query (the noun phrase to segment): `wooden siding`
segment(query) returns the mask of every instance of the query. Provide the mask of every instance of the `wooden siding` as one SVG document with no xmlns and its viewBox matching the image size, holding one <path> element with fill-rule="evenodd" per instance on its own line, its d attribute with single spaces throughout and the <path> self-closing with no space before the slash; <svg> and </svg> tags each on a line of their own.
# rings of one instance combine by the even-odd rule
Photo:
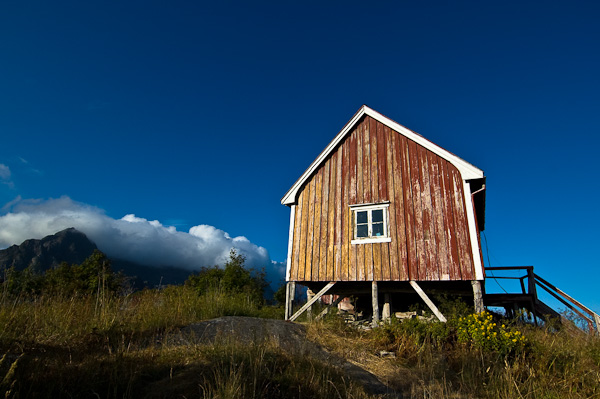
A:
<svg viewBox="0 0 600 399">
<path fill-rule="evenodd" d="M 466 214 L 462 178 L 457 168 L 444 159 L 372 118 L 366 115 L 312 175 L 298 192 L 294 221 L 290 275 L 291 281 L 400 281 L 415 280 L 428 281 L 471 280 L 475 278 L 474 264 Z M 391 242 L 379 243 L 352 244 L 354 227 L 350 205 L 366 203 L 382 203 L 389 202 L 388 215 Z"/>
</svg>

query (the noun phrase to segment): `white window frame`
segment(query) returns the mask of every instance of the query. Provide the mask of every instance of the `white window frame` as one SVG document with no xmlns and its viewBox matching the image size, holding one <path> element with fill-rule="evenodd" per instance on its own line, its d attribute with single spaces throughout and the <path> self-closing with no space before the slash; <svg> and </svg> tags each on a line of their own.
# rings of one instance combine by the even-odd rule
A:
<svg viewBox="0 0 600 399">
<path fill-rule="evenodd" d="M 374 204 L 376 203 L 349 205 L 352 212 L 353 228 L 353 239 L 351 240 L 351 244 L 357 244 L 378 243 L 391 242 L 391 238 L 389 235 L 389 202 Z M 357 212 L 368 211 L 368 225 L 369 237 L 357 238 Z M 383 220 L 384 234 L 381 236 L 372 236 L 372 210 L 383 210 Z"/>
</svg>

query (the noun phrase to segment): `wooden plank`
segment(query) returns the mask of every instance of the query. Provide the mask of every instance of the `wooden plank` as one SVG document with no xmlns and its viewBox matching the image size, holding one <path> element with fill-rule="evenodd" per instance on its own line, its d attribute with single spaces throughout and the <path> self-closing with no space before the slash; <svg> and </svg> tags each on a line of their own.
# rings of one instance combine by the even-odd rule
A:
<svg viewBox="0 0 600 399">
<path fill-rule="evenodd" d="M 353 225 L 353 216 L 352 212 L 349 208 L 349 204 L 357 204 L 357 137 L 359 134 L 356 127 L 349 137 L 349 174 L 350 172 L 349 181 L 349 195 L 348 202 L 346 205 L 347 213 L 348 235 L 349 269 L 348 280 L 356 282 L 358 273 L 357 268 L 357 246 L 350 243 L 354 236 Z"/>
<path fill-rule="evenodd" d="M 336 173 L 337 171 L 336 182 L 336 201 L 335 230 L 335 249 L 334 247 L 335 255 L 334 278 L 335 281 L 341 281 L 342 256 L 342 241 L 343 237 L 342 222 L 343 217 L 342 210 L 343 196 L 342 185 L 343 187 L 342 178 L 342 163 L 343 153 L 340 146 L 338 150 Z"/>
<path fill-rule="evenodd" d="M 328 245 L 327 240 L 328 236 L 329 194 L 330 170 L 331 163 L 329 159 L 323 166 L 323 179 L 322 186 L 323 190 L 322 195 L 321 218 L 321 224 L 320 228 L 321 232 L 320 242 L 319 281 L 324 281 L 328 280 L 327 275 L 327 261 Z"/>
<path fill-rule="evenodd" d="M 379 201 L 389 201 L 387 176 L 387 171 L 388 167 L 387 162 L 387 157 L 386 138 L 383 124 L 377 121 L 377 170 L 379 193 Z M 379 249 L 381 253 L 381 275 L 379 280 L 389 281 L 391 273 L 390 268 L 390 243 L 379 243 Z"/>
<path fill-rule="evenodd" d="M 595 312 L 584 305 L 554 285 L 550 283 L 536 274 L 533 274 L 535 280 L 540 280 L 536 282 L 541 285 L 544 284 L 546 285 L 564 298 L 580 308 L 591 316 L 599 316 Z"/>
<path fill-rule="evenodd" d="M 380 201 L 389 201 L 389 198 L 387 185 L 388 175 L 387 171 L 388 167 L 387 152 L 387 140 L 386 135 L 389 135 L 389 128 L 385 127 L 382 123 L 378 122 L 377 125 L 377 138 L 378 146 L 377 150 L 378 158 L 379 194 Z M 388 243 L 380 243 L 381 255 L 381 280 L 389 281 L 391 277 L 389 248 L 390 244 Z"/>
<path fill-rule="evenodd" d="M 378 173 L 378 179 L 379 201 L 389 201 L 387 183 L 387 158 L 386 139 L 384 130 L 384 126 L 381 122 L 377 122 L 377 151 Z"/>
<path fill-rule="evenodd" d="M 445 228 L 445 220 L 446 218 L 442 196 L 442 184 L 441 182 L 443 173 L 440 167 L 440 158 L 430 152 L 428 155 L 430 178 L 431 195 L 435 224 L 435 234 L 437 258 L 440 274 L 439 279 L 445 281 L 450 280 L 449 265 L 448 246 L 446 241 Z"/>
<path fill-rule="evenodd" d="M 323 169 L 322 166 L 315 175 L 315 180 L 314 213 L 313 241 L 312 246 L 312 281 L 319 281 L 320 256 L 321 227 L 321 211 L 322 191 Z"/>
<path fill-rule="evenodd" d="M 335 285 L 335 282 L 330 282 L 322 289 L 311 299 L 297 311 L 294 315 L 290 317 L 289 321 L 294 321 L 311 306 L 323 295 L 332 287 Z"/>
<path fill-rule="evenodd" d="M 392 150 L 394 182 L 394 200 L 395 198 L 394 208 L 396 227 L 396 239 L 398 259 L 398 280 L 403 281 L 407 281 L 409 277 L 407 251 L 407 240 L 404 201 L 405 194 L 404 191 L 404 181 L 403 177 L 404 173 L 402 163 L 401 144 L 400 134 L 393 132 L 392 139 L 393 150 Z"/>
<path fill-rule="evenodd" d="M 386 149 L 387 175 L 387 182 L 388 196 L 390 203 L 388 211 L 388 222 L 389 235 L 392 240 L 388 245 L 389 256 L 390 280 L 397 281 L 399 280 L 398 238 L 396 220 L 396 199 L 395 188 L 394 171 L 395 167 L 393 153 L 394 149 L 392 139 L 393 135 L 398 134 L 390 130 L 386 125 L 385 129 Z"/>
<path fill-rule="evenodd" d="M 423 156 L 421 160 L 423 164 L 422 174 L 423 178 L 423 202 L 425 205 L 426 213 L 428 217 L 428 222 L 426 222 L 425 227 L 426 231 L 428 231 L 428 238 L 425 242 L 426 251 L 428 258 L 427 280 L 435 281 L 440 279 L 440 275 L 437 244 L 437 232 L 436 219 L 437 215 L 434 208 L 434 199 L 432 193 L 433 192 L 430 174 L 431 158 L 436 155 L 424 148 L 421 152 Z"/>
<path fill-rule="evenodd" d="M 369 127 L 370 133 L 369 135 L 370 139 L 371 161 L 371 184 L 372 202 L 376 203 L 380 201 L 379 194 L 379 185 L 380 181 L 378 173 L 378 163 L 379 165 L 378 154 L 377 127 L 377 121 L 371 118 L 370 119 Z M 373 270 L 373 280 L 382 280 L 381 259 L 381 244 L 375 243 L 372 244 Z"/>
<path fill-rule="evenodd" d="M 290 273 L 290 277 L 289 277 L 291 281 L 296 281 L 298 276 L 298 272 L 300 259 L 299 253 L 300 253 L 301 229 L 302 219 L 302 199 L 303 191 L 300 191 L 298 199 L 298 203 L 295 207 L 296 216 L 295 214 L 294 236 L 293 253 L 291 264 Z"/>
<path fill-rule="evenodd" d="M 357 126 L 357 183 L 356 202 L 357 204 L 364 203 L 363 166 L 364 159 L 363 155 L 364 137 L 364 122 Z M 355 244 L 356 252 L 357 281 L 366 281 L 365 260 L 365 250 L 364 245 Z"/>
<path fill-rule="evenodd" d="M 371 117 L 365 118 L 363 140 L 364 145 L 363 150 L 363 157 L 364 161 L 363 166 L 364 190 L 364 199 L 363 203 L 369 203 L 373 201 L 372 189 L 372 185 L 371 181 L 373 177 L 371 173 L 372 168 L 371 163 L 371 156 L 372 152 L 371 147 L 371 142 L 370 125 Z M 365 277 L 367 281 L 372 281 L 374 273 L 373 256 L 373 244 L 361 244 L 364 248 L 365 258 L 364 262 L 365 272 Z"/>
<path fill-rule="evenodd" d="M 408 143 L 409 150 L 410 172 L 413 199 L 414 217 L 413 221 L 414 225 L 415 240 L 417 252 L 416 253 L 418 261 L 416 279 L 411 273 L 411 279 L 420 280 L 426 280 L 427 264 L 427 258 L 425 250 L 424 239 L 423 207 L 421 201 L 421 194 L 420 167 L 418 153 L 418 148 L 415 142 L 409 140 Z"/>
<path fill-rule="evenodd" d="M 314 237 L 315 204 L 316 190 L 316 176 L 313 176 L 310 180 L 309 184 L 310 188 L 310 193 L 308 207 L 308 226 L 307 231 L 306 254 L 306 263 L 304 275 L 304 281 L 312 281 L 312 249 Z"/>
<path fill-rule="evenodd" d="M 335 230 L 336 222 L 335 224 L 336 198 L 337 158 L 337 153 L 333 153 L 329 161 L 331 170 L 330 173 L 329 198 L 328 213 L 328 230 L 327 253 L 327 264 L 326 273 L 328 281 L 334 280 L 335 254 Z"/>
<path fill-rule="evenodd" d="M 348 225 L 348 217 L 349 209 L 348 205 L 349 191 L 349 138 L 346 138 L 341 147 L 342 153 L 342 188 L 341 221 L 342 225 L 341 258 L 340 280 L 344 281 L 348 281 L 349 257 L 349 247 L 350 243 Z"/>
<path fill-rule="evenodd" d="M 382 243 L 374 243 L 370 245 L 372 245 L 373 257 L 373 280 L 383 280 L 382 275 L 382 271 L 381 252 Z"/>
<path fill-rule="evenodd" d="M 404 204 L 404 211 L 407 253 L 408 278 L 413 280 L 418 278 L 418 254 L 416 242 L 413 192 L 410 163 L 410 157 L 408 141 L 404 136 L 400 136 L 400 151 L 402 166 L 402 177 Z"/>
<path fill-rule="evenodd" d="M 412 280 L 409 282 L 418 294 L 428 306 L 436 316 L 440 322 L 446 322 L 447 320 L 435 305 L 417 283 L 416 281 Z"/>
<path fill-rule="evenodd" d="M 370 137 L 370 117 L 366 117 L 363 123 L 363 166 L 363 182 L 364 186 L 363 193 L 364 197 L 363 199 L 363 203 L 368 203 L 372 202 L 371 187 L 371 160 Z"/>
<path fill-rule="evenodd" d="M 307 234 L 308 229 L 309 209 L 308 211 L 309 206 L 310 186 L 308 183 L 304 188 L 301 195 L 302 201 L 302 215 L 301 238 L 300 245 L 298 271 L 297 269 L 296 281 L 304 281 L 305 274 L 306 260 Z"/>
<path fill-rule="evenodd" d="M 484 281 L 485 279 L 485 270 L 483 256 L 481 243 L 480 230 L 478 224 L 478 219 L 476 216 L 477 214 L 475 206 L 474 195 L 472 194 L 467 194 L 470 195 L 472 211 L 474 216 L 475 227 L 475 231 L 477 239 L 478 252 L 479 256 L 479 260 L 481 267 Z M 476 277 L 477 279 L 477 273 L 475 273 Z M 475 264 L 474 267 L 475 270 Z M 475 263 L 475 258 L 474 261 Z M 537 326 L 537 321 L 536 324 Z"/>
<path fill-rule="evenodd" d="M 448 246 L 449 274 L 449 280 L 462 280 L 460 261 L 458 254 L 458 244 L 455 232 L 456 230 L 453 201 L 453 193 L 452 189 L 448 162 L 442 159 L 440 159 L 441 174 L 442 196 L 445 218 L 444 232 L 446 237 L 446 242 Z"/>
<path fill-rule="evenodd" d="M 372 202 L 376 203 L 380 201 L 379 194 L 379 185 L 380 183 L 378 173 L 378 167 L 377 150 L 378 146 L 377 137 L 377 121 L 369 117 L 369 125 L 370 148 L 371 152 L 370 156 L 371 166 L 371 186 Z"/>
<path fill-rule="evenodd" d="M 423 245 L 425 253 L 426 264 L 424 273 L 420 272 L 420 276 L 424 276 L 424 280 L 432 281 L 433 280 L 439 280 L 439 272 L 437 264 L 437 256 L 435 248 L 435 230 L 433 219 L 433 213 L 431 197 L 431 192 L 429 180 L 429 172 L 427 156 L 427 150 L 421 146 L 417 146 L 419 163 L 419 179 L 421 183 L 421 200 L 423 223 Z"/>
<path fill-rule="evenodd" d="M 467 220 L 463 194 L 463 183 L 459 171 L 454 167 L 449 164 L 449 170 L 452 183 L 452 187 L 454 202 L 454 210 L 458 251 L 460 262 L 462 278 L 464 280 L 474 280 L 474 274 L 471 248 L 470 244 Z"/>
</svg>

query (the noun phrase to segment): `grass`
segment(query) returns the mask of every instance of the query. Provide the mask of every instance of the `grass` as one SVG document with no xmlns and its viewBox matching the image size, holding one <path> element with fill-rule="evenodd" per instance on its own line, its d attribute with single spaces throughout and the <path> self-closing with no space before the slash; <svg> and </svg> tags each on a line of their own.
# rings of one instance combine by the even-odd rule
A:
<svg viewBox="0 0 600 399">
<path fill-rule="evenodd" d="M 582 333 L 573 334 L 572 330 L 557 330 L 551 327 L 541 328 L 520 324 L 509 320 L 497 320 L 499 330 L 511 338 L 509 343 L 481 345 L 480 336 L 473 336 L 469 341 L 460 338 L 461 315 L 455 315 L 446 323 L 420 321 L 416 319 L 384 326 L 370 331 L 359 331 L 340 323 L 313 323 L 310 329 L 310 337 L 332 351 L 364 367 L 385 381 L 389 386 L 411 398 L 600 398 L 600 338 Z M 382 351 L 395 353 L 395 358 L 383 358 L 377 355 Z M 491 325 L 487 318 L 479 315 L 481 326 Z"/>
<path fill-rule="evenodd" d="M 222 340 L 210 345 L 181 345 L 164 339 L 165 335 L 191 323 L 226 315 L 281 318 L 284 309 L 258 305 L 243 294 L 232 294 L 216 290 L 200 295 L 189 287 L 180 286 L 157 290 L 146 290 L 127 296 L 62 297 L 58 296 L 19 297 L 0 297 L 0 396 L 19 398 L 55 397 L 143 398 L 374 398 L 340 370 L 338 362 L 329 363 L 306 356 L 292 355 L 269 340 L 259 344 L 245 344 L 229 340 Z M 368 331 L 354 329 L 332 315 L 324 321 L 307 324 L 307 338 L 378 376 L 381 381 L 407 398 L 600 398 L 600 341 L 598 337 L 550 328 L 535 328 L 507 320 L 491 319 L 487 316 L 468 316 L 464 309 L 455 311 L 447 324 L 414 320 L 393 323 Z M 393 353 L 396 357 L 381 357 L 381 351 Z M 503 340 L 491 341 L 495 331 Z"/>
<path fill-rule="evenodd" d="M 182 345 L 163 339 L 166 335 L 192 323 L 221 316 L 282 317 L 284 309 L 254 304 L 245 294 L 232 294 L 216 290 L 200 295 L 189 287 L 177 286 L 160 290 L 147 290 L 125 297 L 112 296 L 99 301 L 94 297 L 75 297 L 45 296 L 12 298 L 4 297 L 0 305 L 0 351 L 4 356 L 0 362 L 0 392 L 4 397 L 33 398 L 40 397 L 161 398 L 165 397 L 198 398 L 368 398 L 362 388 L 348 380 L 337 368 L 309 357 L 292 356 L 271 341 L 250 345 L 232 341 L 222 341 L 209 345 Z"/>
</svg>

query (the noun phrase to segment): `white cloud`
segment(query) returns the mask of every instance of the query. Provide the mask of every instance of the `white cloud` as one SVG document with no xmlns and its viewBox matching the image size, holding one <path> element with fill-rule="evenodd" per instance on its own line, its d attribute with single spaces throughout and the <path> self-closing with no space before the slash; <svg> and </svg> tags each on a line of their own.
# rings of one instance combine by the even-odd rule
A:
<svg viewBox="0 0 600 399">
<path fill-rule="evenodd" d="M 4 164 L 0 164 L 0 183 L 7 185 L 10 189 L 14 188 L 14 184 L 12 180 L 11 179 L 11 172 L 10 168 L 6 165 Z"/>
<path fill-rule="evenodd" d="M 10 180 L 11 174 L 10 168 L 7 166 L 3 164 L 0 164 L 0 179 L 5 180 Z"/>
<path fill-rule="evenodd" d="M 286 268 L 280 263 L 271 261 L 267 249 L 250 242 L 245 236 L 231 237 L 227 232 L 208 225 L 193 226 L 188 233 L 177 231 L 175 227 L 165 226 L 157 220 L 150 221 L 130 213 L 118 220 L 107 216 L 102 209 L 74 201 L 67 196 L 56 199 L 40 200 L 24 200 L 19 197 L 2 207 L 3 214 L 0 218 L 0 248 L 4 248 L 31 238 L 39 239 L 67 228 L 74 227 L 87 235 L 98 247 L 110 257 L 136 262 L 151 266 L 175 266 L 197 271 L 202 266 L 224 265 L 232 247 L 245 256 L 248 267 L 265 268 L 269 280 L 277 284 L 283 276 Z"/>
</svg>

